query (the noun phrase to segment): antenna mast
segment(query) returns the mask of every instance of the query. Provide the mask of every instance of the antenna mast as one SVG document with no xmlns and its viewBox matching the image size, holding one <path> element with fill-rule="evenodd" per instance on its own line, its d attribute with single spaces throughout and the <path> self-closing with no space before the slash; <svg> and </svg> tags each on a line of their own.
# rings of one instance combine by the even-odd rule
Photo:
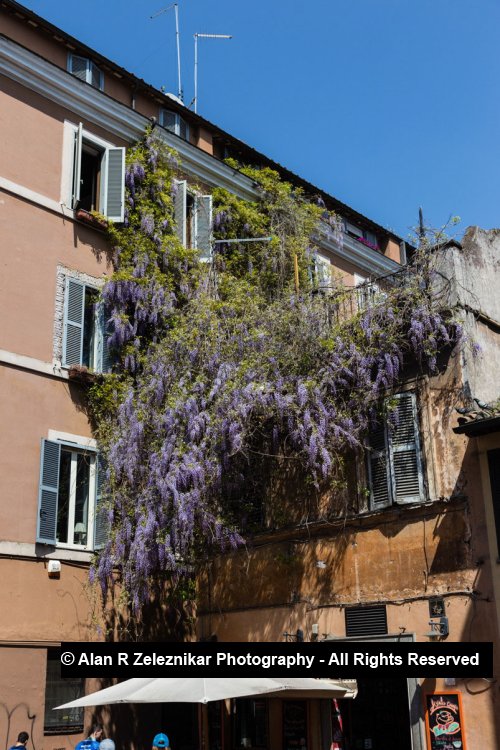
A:
<svg viewBox="0 0 500 750">
<path fill-rule="evenodd" d="M 175 13 L 176 37 L 177 58 L 178 80 L 178 96 L 181 101 L 183 101 L 183 92 L 181 80 L 181 68 L 180 45 L 179 20 L 178 7 L 178 3 L 174 3 L 162 9 L 161 9 L 152 15 L 149 19 L 153 19 L 165 13 L 169 10 L 173 8 Z"/>
</svg>

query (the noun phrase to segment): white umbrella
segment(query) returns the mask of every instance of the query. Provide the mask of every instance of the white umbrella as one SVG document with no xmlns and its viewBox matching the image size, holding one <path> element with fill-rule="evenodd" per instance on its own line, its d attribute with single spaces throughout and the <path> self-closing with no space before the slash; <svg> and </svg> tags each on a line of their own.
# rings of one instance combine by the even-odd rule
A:
<svg viewBox="0 0 500 750">
<path fill-rule="evenodd" d="M 270 697 L 279 697 L 286 693 L 287 697 L 309 697 L 313 698 L 354 697 L 356 691 L 353 686 L 327 680 L 320 680 L 309 678 L 287 678 L 283 679 L 255 678 L 133 678 L 57 707 L 55 709 L 123 703 L 149 703 L 158 702 L 201 703 L 239 697 L 246 697 L 254 695 L 266 695 Z"/>
</svg>

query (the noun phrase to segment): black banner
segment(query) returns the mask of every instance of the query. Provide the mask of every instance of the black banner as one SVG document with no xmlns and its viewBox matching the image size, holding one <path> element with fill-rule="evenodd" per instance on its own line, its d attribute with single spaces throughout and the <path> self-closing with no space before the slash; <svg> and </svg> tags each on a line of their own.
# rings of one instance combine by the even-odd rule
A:
<svg viewBox="0 0 500 750">
<path fill-rule="evenodd" d="M 64 643 L 61 648 L 61 676 L 68 677 L 249 677 L 267 676 L 356 678 L 373 676 L 382 677 L 492 677 L 493 647 L 491 643 L 480 643 L 344 642 L 329 641 L 318 643 L 291 643 L 283 642 L 251 643 L 90 643 L 86 642 Z"/>
</svg>

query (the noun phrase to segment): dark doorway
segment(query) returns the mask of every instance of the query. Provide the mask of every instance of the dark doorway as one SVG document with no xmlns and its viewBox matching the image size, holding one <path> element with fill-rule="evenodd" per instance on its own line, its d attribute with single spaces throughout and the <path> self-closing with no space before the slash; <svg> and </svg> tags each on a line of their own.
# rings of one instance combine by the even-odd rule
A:
<svg viewBox="0 0 500 750">
<path fill-rule="evenodd" d="M 346 735 L 349 739 L 349 750 L 411 750 L 411 734 L 407 682 L 405 678 L 387 679 L 358 679 L 358 695 L 354 700 L 344 701 L 342 713 L 347 719 Z"/>
</svg>

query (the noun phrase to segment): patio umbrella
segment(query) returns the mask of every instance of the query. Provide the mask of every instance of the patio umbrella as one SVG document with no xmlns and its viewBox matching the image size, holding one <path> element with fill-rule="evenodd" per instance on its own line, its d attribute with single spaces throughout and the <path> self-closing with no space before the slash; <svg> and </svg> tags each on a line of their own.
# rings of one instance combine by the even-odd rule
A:
<svg viewBox="0 0 500 750">
<path fill-rule="evenodd" d="M 133 678 L 59 706 L 55 709 L 123 703 L 151 703 L 158 702 L 201 703 L 239 697 L 248 697 L 254 695 L 265 695 L 269 697 L 295 697 L 327 698 L 342 697 L 354 697 L 352 686 L 327 680 L 320 680 L 309 678 L 287 678 L 283 679 L 255 678 Z"/>
</svg>

